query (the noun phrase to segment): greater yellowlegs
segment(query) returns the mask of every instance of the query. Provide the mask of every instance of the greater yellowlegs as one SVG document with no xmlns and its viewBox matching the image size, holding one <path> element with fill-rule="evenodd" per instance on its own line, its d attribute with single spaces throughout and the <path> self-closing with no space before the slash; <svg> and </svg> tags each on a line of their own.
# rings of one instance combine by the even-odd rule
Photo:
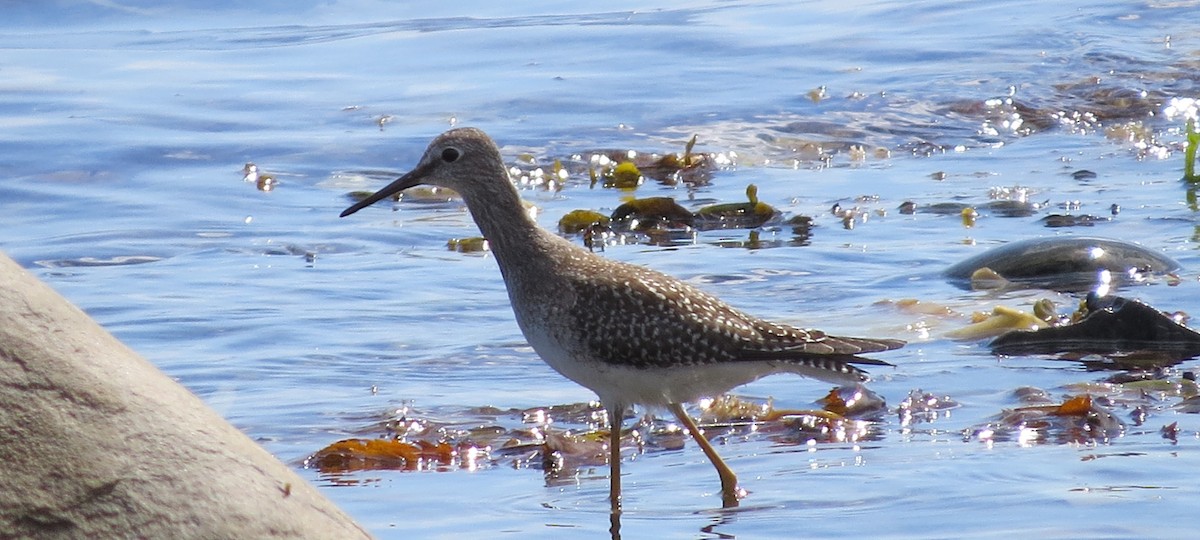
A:
<svg viewBox="0 0 1200 540">
<path fill-rule="evenodd" d="M 610 426 L 610 498 L 614 515 L 620 511 L 620 433 L 626 409 L 633 404 L 669 408 L 718 470 L 725 506 L 735 506 L 742 493 L 734 475 L 683 408 L 683 403 L 714 396 L 772 373 L 793 373 L 839 383 L 864 381 L 867 375 L 853 364 L 890 365 L 856 355 L 899 348 L 905 344 L 901 340 L 834 337 L 817 330 L 797 328 L 753 317 L 688 284 L 654 270 L 604 258 L 538 226 L 524 208 L 495 144 L 483 131 L 459 127 L 436 137 L 412 171 L 342 212 L 342 218 L 407 188 L 423 184 L 450 188 L 461 195 L 499 265 L 519 327 L 538 355 L 557 372 L 595 392 L 606 410 Z"/>
</svg>

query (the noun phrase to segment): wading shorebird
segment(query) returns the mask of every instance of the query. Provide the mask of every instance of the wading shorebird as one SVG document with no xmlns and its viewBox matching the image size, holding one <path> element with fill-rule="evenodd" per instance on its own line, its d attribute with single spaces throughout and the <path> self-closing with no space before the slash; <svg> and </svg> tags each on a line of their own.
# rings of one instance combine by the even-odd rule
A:
<svg viewBox="0 0 1200 540">
<path fill-rule="evenodd" d="M 342 218 L 410 187 L 424 184 L 449 188 L 460 194 L 498 263 L 518 325 L 537 354 L 558 373 L 597 393 L 609 420 L 610 499 L 614 516 L 621 512 L 620 436 L 625 410 L 635 404 L 670 409 L 719 472 L 724 507 L 733 507 L 742 495 L 735 476 L 684 409 L 682 404 L 722 393 L 773 373 L 793 373 L 836 383 L 862 382 L 867 374 L 852 364 L 891 365 L 857 355 L 901 348 L 902 340 L 841 337 L 763 320 L 735 309 L 712 295 L 668 275 L 639 266 L 607 259 L 538 226 L 525 210 L 496 145 L 482 130 L 458 127 L 435 138 L 413 170 L 341 213 Z"/>
</svg>

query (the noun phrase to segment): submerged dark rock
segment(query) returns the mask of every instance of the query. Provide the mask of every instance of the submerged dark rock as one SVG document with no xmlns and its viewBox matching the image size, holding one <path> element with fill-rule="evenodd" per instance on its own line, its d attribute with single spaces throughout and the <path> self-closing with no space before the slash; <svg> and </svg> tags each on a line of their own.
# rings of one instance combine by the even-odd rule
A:
<svg viewBox="0 0 1200 540">
<path fill-rule="evenodd" d="M 1140 245 L 1118 240 L 1094 237 L 1051 237 L 1015 241 L 966 259 L 946 269 L 942 275 L 965 288 L 971 288 L 971 278 L 976 271 L 987 268 L 1009 281 L 1019 286 L 1050 289 L 1068 292 L 1079 292 L 1091 290 L 1109 280 L 1113 286 L 1139 281 L 1152 274 L 1162 274 L 1178 270 L 1181 265 L 1169 257 Z"/>
</svg>

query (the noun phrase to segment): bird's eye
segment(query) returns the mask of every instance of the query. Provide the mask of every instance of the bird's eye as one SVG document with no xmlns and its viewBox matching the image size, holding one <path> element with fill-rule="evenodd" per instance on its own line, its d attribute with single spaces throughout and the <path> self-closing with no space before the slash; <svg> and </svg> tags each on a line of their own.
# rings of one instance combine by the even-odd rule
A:
<svg viewBox="0 0 1200 540">
<path fill-rule="evenodd" d="M 456 161 L 459 158 L 461 154 L 459 150 L 455 148 L 447 148 L 442 151 L 441 156 L 443 160 L 448 163 Z"/>
</svg>

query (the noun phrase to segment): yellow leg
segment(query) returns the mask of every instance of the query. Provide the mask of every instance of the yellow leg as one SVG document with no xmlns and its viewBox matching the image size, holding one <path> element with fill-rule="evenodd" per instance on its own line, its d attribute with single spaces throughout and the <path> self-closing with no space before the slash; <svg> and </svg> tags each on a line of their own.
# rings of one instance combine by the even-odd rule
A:
<svg viewBox="0 0 1200 540">
<path fill-rule="evenodd" d="M 717 470 L 721 482 L 723 503 L 723 507 L 729 508 L 738 506 L 738 501 L 744 494 L 738 488 L 736 475 L 732 470 L 722 459 L 710 443 L 703 435 L 700 429 L 685 411 L 681 404 L 674 403 L 669 405 L 670 410 L 687 430 Z"/>
<path fill-rule="evenodd" d="M 610 481 L 610 501 L 611 505 L 610 524 L 610 533 L 613 540 L 620 540 L 621 490 L 621 473 L 620 446 L 621 432 L 625 407 L 620 405 L 612 407 L 606 407 L 609 419 L 610 428 L 609 449 Z"/>
<path fill-rule="evenodd" d="M 613 513 L 619 513 L 621 506 L 621 479 L 620 470 L 621 466 L 620 455 L 620 428 L 619 423 L 613 425 L 610 429 L 610 436 L 609 447 L 610 453 L 609 457 L 610 471 L 610 500 Z"/>
</svg>

